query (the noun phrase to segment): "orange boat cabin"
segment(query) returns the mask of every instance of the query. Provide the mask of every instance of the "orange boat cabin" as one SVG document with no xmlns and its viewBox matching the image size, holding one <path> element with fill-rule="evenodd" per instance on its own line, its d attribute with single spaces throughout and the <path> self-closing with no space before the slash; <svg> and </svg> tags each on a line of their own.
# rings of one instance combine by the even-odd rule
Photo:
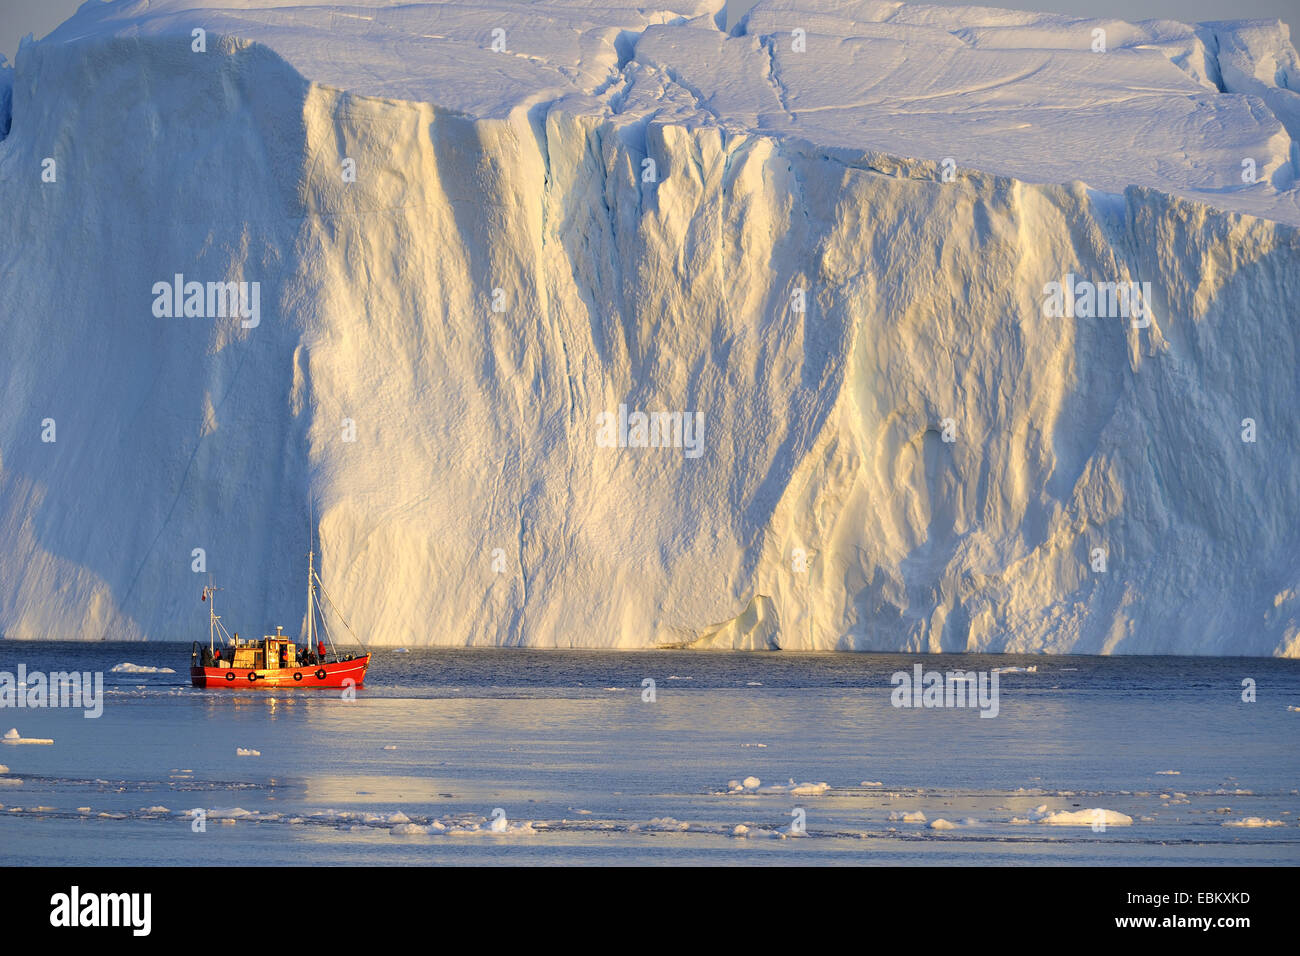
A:
<svg viewBox="0 0 1300 956">
<path fill-rule="evenodd" d="M 318 655 L 309 648 L 305 648 L 305 654 L 299 654 L 299 648 L 292 639 L 282 634 L 282 626 L 277 626 L 275 635 L 267 635 L 259 640 L 241 640 L 236 633 L 234 637 L 234 647 L 216 648 L 215 655 L 207 648 L 202 648 L 200 665 L 205 667 L 270 670 L 318 664 Z"/>
</svg>

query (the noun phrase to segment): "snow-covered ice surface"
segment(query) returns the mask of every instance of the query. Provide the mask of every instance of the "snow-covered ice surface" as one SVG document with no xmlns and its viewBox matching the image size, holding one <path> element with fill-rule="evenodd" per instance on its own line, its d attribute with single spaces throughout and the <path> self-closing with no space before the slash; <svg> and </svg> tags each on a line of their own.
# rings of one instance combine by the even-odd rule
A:
<svg viewBox="0 0 1300 956">
<path fill-rule="evenodd" d="M 58 738 L 56 747 L 6 749 L 7 781 L 0 789 L 0 864 L 238 863 L 255 851 L 260 862 L 310 865 L 341 863 L 857 863 L 1177 865 L 1300 864 L 1300 757 L 1293 717 L 1280 702 L 1300 694 L 1300 662 L 1128 657 L 1040 659 L 1036 680 L 1002 686 L 998 718 L 985 721 L 974 710 L 902 710 L 890 706 L 890 673 L 910 666 L 914 656 L 874 655 L 416 649 L 407 655 L 380 655 L 355 702 L 333 693 L 199 691 L 159 677 L 143 688 L 123 674 L 107 677 L 104 716 L 92 721 L 71 710 L 26 711 L 22 730 Z M 124 645 L 16 644 L 32 669 L 104 668 L 123 657 Z M 164 667 L 188 655 L 188 645 L 149 644 L 137 658 Z M 1025 666 L 1027 657 L 939 658 L 935 666 Z M 1253 675 L 1262 691 L 1254 705 L 1240 700 L 1240 676 Z M 654 704 L 641 700 L 641 680 L 650 676 L 660 687 Z M 1162 790 L 1171 761 L 1179 767 L 1178 792 Z M 257 760 L 238 757 L 237 745 L 262 751 Z M 761 734 L 766 749 L 744 747 Z"/>
<path fill-rule="evenodd" d="M 203 626 L 195 548 L 222 587 L 218 607 L 234 630 L 299 626 L 310 500 L 322 575 L 353 626 L 375 644 L 418 644 L 1300 655 L 1300 384 L 1295 303 L 1300 297 L 1298 58 L 1281 23 L 1129 23 L 993 10 L 830 0 L 767 0 L 730 34 L 719 28 L 720 0 L 312 5 L 135 0 L 86 6 L 0 74 L 0 206 L 8 236 L 0 260 L 0 634 L 17 639 L 184 639 Z M 1069 274 L 1091 282 L 1150 282 L 1152 322 L 1044 316 L 1043 286 Z M 620 408 L 702 414 L 702 449 L 600 447 L 597 416 Z M 259 319 L 156 317 L 154 285 L 183 280 L 259 282 Z"/>
</svg>

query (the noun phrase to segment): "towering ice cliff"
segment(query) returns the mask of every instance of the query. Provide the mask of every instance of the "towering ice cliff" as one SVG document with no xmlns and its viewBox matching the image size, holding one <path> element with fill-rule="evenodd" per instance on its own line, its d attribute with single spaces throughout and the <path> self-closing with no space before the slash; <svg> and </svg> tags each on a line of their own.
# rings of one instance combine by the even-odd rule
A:
<svg viewBox="0 0 1300 956">
<path fill-rule="evenodd" d="M 716 0 L 662 0 L 659 7 L 554 1 L 338 6 L 137 0 L 87 5 L 1 76 L 0 216 L 0 630 L 7 638 L 192 639 L 207 631 L 199 588 L 212 576 L 226 624 L 246 634 L 302 622 L 309 513 L 324 581 L 357 632 L 375 643 L 1300 655 L 1300 324 L 1300 62 L 1282 24 L 1103 20 L 854 0 L 767 0 L 728 35 Z"/>
</svg>

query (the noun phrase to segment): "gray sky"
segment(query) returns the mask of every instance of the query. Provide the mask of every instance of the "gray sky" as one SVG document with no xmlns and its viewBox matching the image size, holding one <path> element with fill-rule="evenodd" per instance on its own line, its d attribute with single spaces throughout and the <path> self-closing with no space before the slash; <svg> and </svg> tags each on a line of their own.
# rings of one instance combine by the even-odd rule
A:
<svg viewBox="0 0 1300 956">
<path fill-rule="evenodd" d="M 1300 35 L 1300 4 L 1295 0 L 1001 0 L 980 4 L 975 0 L 962 0 L 967 4 L 1005 7 L 1015 9 L 1066 13 L 1081 16 L 1112 16 L 1129 20 L 1167 18 L 1190 22 L 1227 19 L 1280 18 L 1290 23 L 1293 44 Z M 29 33 L 40 39 L 73 13 L 85 0 L 0 0 L 0 52 L 12 62 L 21 37 Z M 755 0 L 728 0 L 731 22 L 755 4 Z M 342 5 L 365 6 L 365 0 L 337 0 Z M 957 5 L 958 0 L 927 0 L 935 4 Z M 221 6 L 223 0 L 210 0 L 213 6 Z"/>
</svg>

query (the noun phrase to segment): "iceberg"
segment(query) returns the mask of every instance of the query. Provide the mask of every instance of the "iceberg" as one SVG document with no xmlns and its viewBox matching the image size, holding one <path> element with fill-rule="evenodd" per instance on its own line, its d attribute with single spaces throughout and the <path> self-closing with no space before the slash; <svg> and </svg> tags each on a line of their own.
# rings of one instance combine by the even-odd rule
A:
<svg viewBox="0 0 1300 956">
<path fill-rule="evenodd" d="M 1300 422 L 1296 302 L 1300 297 L 1300 59 L 1278 20 L 1185 24 L 860 0 L 765 0 L 727 30 L 721 0 L 370 3 L 367 7 L 244 0 L 118 0 L 88 4 L 0 72 L 0 203 L 10 241 L 0 245 L 0 632 L 8 639 L 191 640 L 204 630 L 198 596 L 209 575 L 222 585 L 222 617 L 242 629 L 305 620 L 296 559 L 312 535 L 333 597 L 370 644 L 1300 656 Z"/>
</svg>

